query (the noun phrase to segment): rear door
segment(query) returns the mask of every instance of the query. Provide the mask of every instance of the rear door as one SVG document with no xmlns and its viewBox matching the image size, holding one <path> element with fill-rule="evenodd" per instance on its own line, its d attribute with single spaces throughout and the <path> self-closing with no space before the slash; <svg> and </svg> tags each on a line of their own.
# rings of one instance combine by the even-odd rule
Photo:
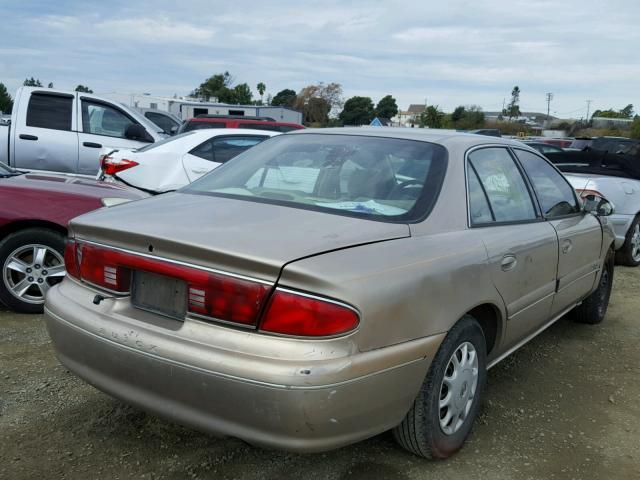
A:
<svg viewBox="0 0 640 480">
<path fill-rule="evenodd" d="M 599 219 L 591 214 L 583 212 L 573 188 L 567 180 L 544 158 L 527 150 L 513 149 L 531 182 L 536 193 L 543 216 L 556 230 L 559 242 L 557 292 L 553 303 L 552 314 L 558 314 L 589 294 L 594 286 L 596 277 L 601 265 L 600 256 L 602 241 L 602 228 Z"/>
<path fill-rule="evenodd" d="M 30 96 L 26 111 L 21 112 L 23 117 L 18 119 L 15 130 L 14 149 L 14 167 L 21 169 L 32 169 L 71 173 L 76 172 L 78 159 L 78 134 L 76 130 L 76 117 L 73 106 L 75 98 L 74 94 L 66 94 L 42 91 L 33 91 Z"/>
<path fill-rule="evenodd" d="M 81 96 L 79 100 L 78 116 L 80 129 L 79 134 L 79 160 L 78 173 L 94 175 L 99 171 L 99 157 L 101 149 L 107 147 L 129 149 L 146 145 L 146 143 L 134 140 L 130 140 L 125 137 L 125 131 L 129 125 L 139 123 L 115 105 L 88 97 Z"/>
<path fill-rule="evenodd" d="M 467 157 L 468 208 L 470 225 L 482 239 L 487 250 L 493 283 L 503 299 L 507 313 L 507 325 L 504 346 L 508 348 L 536 330 L 549 320 L 555 289 L 557 269 L 558 241 L 554 228 L 542 218 L 531 191 L 520 169 L 508 149 L 504 147 L 484 147 L 470 152 Z"/>
<path fill-rule="evenodd" d="M 194 182 L 193 181 L 248 149 L 269 137 L 261 135 L 238 135 L 234 136 L 220 136 L 214 137 L 204 142 L 193 149 L 183 157 L 183 164 L 190 182 Z"/>
</svg>

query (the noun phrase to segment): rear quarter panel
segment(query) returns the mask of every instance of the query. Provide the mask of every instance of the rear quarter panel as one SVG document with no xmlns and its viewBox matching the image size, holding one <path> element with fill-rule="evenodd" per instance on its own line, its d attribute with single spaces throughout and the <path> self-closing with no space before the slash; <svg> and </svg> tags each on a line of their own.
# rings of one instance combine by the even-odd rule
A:
<svg viewBox="0 0 640 480">
<path fill-rule="evenodd" d="M 504 319 L 503 304 L 490 278 L 486 250 L 481 240 L 470 230 L 386 241 L 333 252 L 293 262 L 285 267 L 279 280 L 279 285 L 320 294 L 351 304 L 359 310 L 362 319 L 356 336 L 360 350 L 366 351 L 446 332 L 468 311 L 479 305 L 488 303 L 494 305 Z M 499 330 L 498 341 L 502 337 Z"/>
</svg>

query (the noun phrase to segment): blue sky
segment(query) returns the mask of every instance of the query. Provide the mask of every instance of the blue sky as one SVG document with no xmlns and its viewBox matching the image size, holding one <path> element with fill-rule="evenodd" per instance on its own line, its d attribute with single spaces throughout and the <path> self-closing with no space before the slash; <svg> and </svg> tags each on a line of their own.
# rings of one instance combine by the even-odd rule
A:
<svg viewBox="0 0 640 480">
<path fill-rule="evenodd" d="M 640 2 L 636 0 L 526 1 L 519 0 L 433 1 L 290 1 L 140 0 L 99 2 L 67 0 L 56 1 L 0 0 L 0 79 L 12 93 L 26 77 L 34 76 L 59 88 L 73 89 L 78 83 L 88 85 L 97 93 L 149 93 L 161 95 L 185 95 L 211 74 L 229 70 L 238 82 L 247 82 L 255 92 L 255 85 L 262 80 L 271 95 L 286 87 L 296 90 L 318 81 L 342 83 L 346 97 L 354 95 L 371 96 L 374 101 L 389 93 L 396 97 L 401 108 L 426 101 L 449 111 L 459 104 L 478 104 L 486 110 L 499 110 L 515 84 L 521 86 L 521 110 L 546 111 L 545 92 L 555 93 L 551 108 L 558 116 L 579 118 L 587 113 L 585 99 L 593 99 L 592 108 L 621 108 L 632 102 L 640 112 Z"/>
</svg>

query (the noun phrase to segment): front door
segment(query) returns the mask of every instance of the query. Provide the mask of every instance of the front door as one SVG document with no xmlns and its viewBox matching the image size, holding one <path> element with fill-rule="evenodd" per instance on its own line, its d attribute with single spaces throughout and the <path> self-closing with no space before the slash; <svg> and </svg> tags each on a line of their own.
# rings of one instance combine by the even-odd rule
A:
<svg viewBox="0 0 640 480">
<path fill-rule="evenodd" d="M 493 283 L 504 301 L 507 314 L 507 326 L 503 345 L 507 349 L 538 329 L 549 320 L 556 286 L 558 243 L 556 232 L 550 224 L 542 219 L 535 202 L 519 168 L 507 148 L 491 147 L 472 151 L 468 156 L 467 172 L 470 225 L 481 237 L 487 250 Z"/>
<path fill-rule="evenodd" d="M 114 105 L 81 96 L 78 115 L 80 119 L 79 124 L 81 128 L 78 134 L 79 138 L 79 157 L 78 174 L 95 175 L 99 169 L 99 156 L 102 148 L 127 149 L 138 148 L 146 144 L 141 142 L 127 139 L 124 134 L 128 126 L 136 122 L 123 111 Z"/>
</svg>

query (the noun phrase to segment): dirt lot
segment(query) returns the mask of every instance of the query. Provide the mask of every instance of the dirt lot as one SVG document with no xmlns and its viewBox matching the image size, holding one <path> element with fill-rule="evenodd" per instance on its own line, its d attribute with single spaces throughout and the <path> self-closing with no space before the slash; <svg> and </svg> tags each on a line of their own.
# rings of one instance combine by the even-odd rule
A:
<svg viewBox="0 0 640 480">
<path fill-rule="evenodd" d="M 488 390 L 482 413 L 467 445 L 456 457 L 444 462 L 428 462 L 399 450 L 388 433 L 331 453 L 303 456 L 257 449 L 233 439 L 217 439 L 153 417 L 110 398 L 74 377 L 55 360 L 41 317 L 0 312 L 0 479 L 164 478 L 267 479 L 297 478 L 314 479 L 429 479 L 433 478 L 498 479 L 640 479 L 640 269 L 617 268 L 611 306 L 604 323 L 596 327 L 577 325 L 564 319 L 490 372 Z"/>
</svg>

